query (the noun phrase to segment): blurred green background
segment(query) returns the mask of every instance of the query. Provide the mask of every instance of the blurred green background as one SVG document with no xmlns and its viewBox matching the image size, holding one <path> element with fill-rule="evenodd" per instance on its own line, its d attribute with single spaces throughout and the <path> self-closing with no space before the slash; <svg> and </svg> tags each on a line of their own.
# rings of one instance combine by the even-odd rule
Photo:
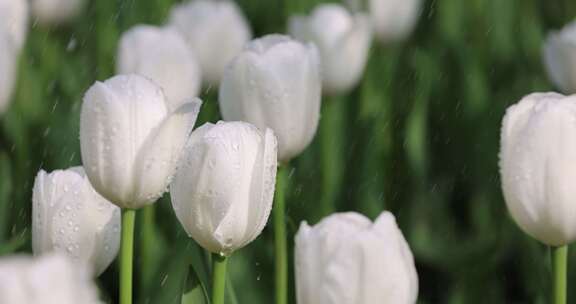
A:
<svg viewBox="0 0 576 304">
<path fill-rule="evenodd" d="M 550 287 L 549 250 L 522 233 L 508 216 L 501 193 L 498 172 L 498 152 L 500 123 L 506 107 L 528 93 L 554 89 L 545 75 L 541 61 L 541 44 L 547 32 L 559 28 L 576 16 L 576 2 L 571 0 L 426 0 L 415 33 L 401 44 L 383 46 L 375 43 L 363 82 L 350 95 L 331 99 L 343 117 L 332 121 L 339 133 L 334 143 L 334 153 L 329 160 L 322 156 L 321 133 L 302 156 L 291 163 L 288 205 L 288 227 L 291 239 L 302 219 L 315 223 L 330 210 L 362 212 L 373 219 L 384 209 L 394 212 L 415 256 L 420 282 L 419 303 L 547 303 Z M 31 190 L 36 172 L 41 168 L 52 170 L 80 164 L 78 129 L 82 95 L 95 80 L 103 80 L 113 75 L 117 41 L 122 32 L 139 23 L 162 24 L 174 0 L 99 0 L 90 1 L 83 16 L 67 26 L 49 29 L 32 25 L 20 62 L 18 82 L 12 106 L 0 120 L 0 254 L 31 252 L 30 237 Z M 179 303 L 182 291 L 200 304 L 209 272 L 204 254 L 183 232 L 172 211 L 167 194 L 156 206 L 154 242 L 144 247 L 136 240 L 136 303 Z M 256 241 L 231 257 L 229 303 L 273 303 L 273 261 L 272 232 L 269 226 Z M 319 1 L 291 0 L 238 0 L 257 35 L 284 31 L 287 18 L 291 13 L 308 13 Z M 218 120 L 217 89 L 208 87 L 201 97 L 205 102 L 199 123 Z M 114 302 L 117 296 L 117 268 L 114 264 L 98 280 L 104 297 Z M 576 254 L 572 252 L 569 273 L 569 300 L 576 297 Z M 330 183 L 321 182 L 324 173 L 321 164 L 330 163 Z M 335 193 L 328 203 L 321 195 L 327 186 Z M 141 225 L 136 228 L 137 239 L 143 230 Z"/>
</svg>

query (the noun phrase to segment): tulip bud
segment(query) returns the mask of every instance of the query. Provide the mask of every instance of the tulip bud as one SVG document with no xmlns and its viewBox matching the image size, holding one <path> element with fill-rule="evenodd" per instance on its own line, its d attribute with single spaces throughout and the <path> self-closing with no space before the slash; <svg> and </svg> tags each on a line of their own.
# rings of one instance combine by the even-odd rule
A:
<svg viewBox="0 0 576 304">
<path fill-rule="evenodd" d="M 251 242 L 260 234 L 268 219 L 272 205 L 277 165 L 277 143 L 272 131 L 268 129 L 263 133 L 250 124 L 242 122 L 219 122 L 215 125 L 208 123 L 194 131 L 186 147 L 181 165 L 171 186 L 172 204 L 178 219 L 189 235 L 204 248 L 212 252 L 227 255 Z"/>
<path fill-rule="evenodd" d="M 0 0 L 0 37 L 8 39 L 0 41 L 0 47 L 7 48 L 9 44 L 17 54 L 24 44 L 28 30 L 28 1 L 24 0 Z M 6 50 L 2 49 L 2 53 Z M 4 55 L 0 52 L 0 56 Z M 6 37 L 2 36 L 6 35 Z"/>
<path fill-rule="evenodd" d="M 226 71 L 220 88 L 219 97 L 220 110 L 224 119 L 230 121 L 244 121 L 254 124 L 260 129 L 271 128 L 278 138 L 279 148 L 278 156 L 280 161 L 285 162 L 302 152 L 312 140 L 316 132 L 319 118 L 321 93 L 318 52 L 312 43 L 306 45 L 281 35 L 269 35 L 262 38 L 254 40 L 246 46 L 245 50 L 235 58 Z"/>
<path fill-rule="evenodd" d="M 352 212 L 334 214 L 324 219 L 317 225 L 310 227 L 306 222 L 302 223 L 295 238 L 295 265 L 297 304 L 372 304 L 376 303 L 387 304 L 411 304 L 416 302 L 418 293 L 418 279 L 412 254 L 408 245 L 397 225 L 394 216 L 388 212 L 383 212 L 374 223 L 362 215 Z"/>
<path fill-rule="evenodd" d="M 395 42 L 403 39 L 410 34 L 417 22 L 421 8 L 421 0 L 369 0 L 369 8 L 377 38 L 380 42 L 385 44 Z"/>
<path fill-rule="evenodd" d="M 23 304 L 75 304 L 79 303 L 88 304 L 95 304 L 102 303 L 98 298 L 97 287 L 91 279 L 88 269 L 78 267 L 83 265 L 74 264 L 67 256 L 59 254 L 51 254 L 34 258 L 23 256 L 0 257 L 0 303 Z"/>
<path fill-rule="evenodd" d="M 567 94 L 571 94 L 576 93 L 576 45 L 574 42 L 576 38 L 576 22 L 572 22 L 566 26 L 561 31 L 549 33 L 544 43 L 543 56 L 545 67 L 548 74 L 553 83 L 563 92 Z"/>
<path fill-rule="evenodd" d="M 0 115 L 8 108 L 13 92 L 17 75 L 17 70 L 18 54 L 13 46 L 8 41 L 8 36 L 0 33 Z"/>
<path fill-rule="evenodd" d="M 59 250 L 67 254 L 75 260 L 85 263 L 92 267 L 95 275 L 101 274 L 115 258 L 118 252 L 120 241 L 120 210 L 100 196 L 92 187 L 84 172 L 83 167 L 74 167 L 67 170 L 58 170 L 49 174 L 42 170 L 38 174 L 35 181 L 33 194 L 32 243 L 35 255 L 41 254 L 55 250 Z"/>
<path fill-rule="evenodd" d="M 221 79 L 226 65 L 241 51 L 243 47 L 251 38 L 251 30 L 239 7 L 232 1 L 221 1 L 197 0 L 175 6 L 171 11 L 169 24 L 177 28 L 184 36 L 197 57 L 201 68 L 205 84 L 218 85 Z"/>
<path fill-rule="evenodd" d="M 45 25 L 59 25 L 70 21 L 78 16 L 82 11 L 86 1 L 84 0 L 31 0 L 31 11 L 33 16 L 38 23 Z"/>
<path fill-rule="evenodd" d="M 192 51 L 178 31 L 171 28 L 163 28 L 146 25 L 138 25 L 123 34 L 120 40 L 117 59 L 117 73 L 122 74 L 136 73 L 148 77 L 162 87 L 171 109 L 175 109 L 186 100 L 199 95 L 201 77 L 200 69 Z"/>
<path fill-rule="evenodd" d="M 136 75 L 119 75 L 102 82 L 96 82 L 87 92 L 82 106 L 80 124 L 80 140 L 82 159 L 86 173 L 94 188 L 105 198 L 122 208 L 136 209 L 155 202 L 165 191 L 175 171 L 177 161 L 196 120 L 201 103 L 198 99 L 184 104 L 169 114 L 167 103 L 160 87 L 144 77 Z"/>
<path fill-rule="evenodd" d="M 311 16 L 295 16 L 291 18 L 289 26 L 291 35 L 300 40 L 315 43 L 319 50 L 322 69 L 322 84 L 324 92 L 332 94 L 345 93 L 357 85 L 364 71 L 372 38 L 372 32 L 369 18 L 364 14 L 357 13 L 352 15 L 342 6 L 338 4 L 321 4 L 312 12 Z"/>
<path fill-rule="evenodd" d="M 557 246 L 568 244 L 576 239 L 576 190 L 574 183 L 576 176 L 576 96 L 565 96 L 555 93 L 535 93 L 525 97 L 518 103 L 508 108 L 502 124 L 500 154 L 500 169 L 503 192 L 508 209 L 515 221 L 525 233 L 548 245 Z"/>
</svg>

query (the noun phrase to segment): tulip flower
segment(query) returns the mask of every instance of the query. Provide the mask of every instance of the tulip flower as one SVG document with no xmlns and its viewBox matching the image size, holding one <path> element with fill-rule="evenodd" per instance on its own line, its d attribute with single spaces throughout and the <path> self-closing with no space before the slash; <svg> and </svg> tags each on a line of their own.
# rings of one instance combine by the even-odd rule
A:
<svg viewBox="0 0 576 304">
<path fill-rule="evenodd" d="M 28 1 L 20 0 L 0 0 L 0 37 L 7 40 L 2 40 L 0 43 L 0 47 L 8 47 L 8 44 L 17 53 L 19 53 L 24 44 L 28 30 L 28 12 L 29 8 Z"/>
<path fill-rule="evenodd" d="M 86 0 L 31 0 L 31 12 L 35 20 L 42 25 L 58 25 L 69 22 L 80 14 L 84 8 Z"/>
<path fill-rule="evenodd" d="M 508 108 L 502 124 L 500 154 L 500 169 L 503 192 L 508 209 L 512 217 L 524 232 L 543 243 L 554 247 L 555 278 L 560 285 L 559 292 L 565 294 L 565 266 L 567 245 L 576 239 L 576 189 L 573 185 L 576 175 L 576 101 L 576 96 L 565 96 L 555 93 L 535 93 L 525 97 L 518 103 Z"/>
<path fill-rule="evenodd" d="M 74 167 L 67 170 L 58 170 L 48 174 L 42 170 L 38 173 L 35 181 L 33 194 L 32 243 L 34 253 L 38 255 L 55 250 L 59 250 L 69 255 L 75 261 L 81 261 L 93 268 L 95 276 L 101 274 L 111 263 L 116 257 L 120 243 L 120 209 L 100 196 L 92 187 L 86 176 L 82 167 Z"/>
<path fill-rule="evenodd" d="M 228 67 L 222 80 L 219 93 L 220 110 L 224 119 L 230 121 L 244 121 L 254 124 L 260 129 L 271 128 L 278 139 L 278 158 L 281 163 L 286 163 L 305 149 L 314 137 L 318 124 L 320 108 L 321 86 L 318 51 L 313 44 L 304 44 L 282 35 L 270 35 L 254 40 L 247 45 L 242 53 L 237 56 Z M 284 189 L 288 178 L 286 166 L 282 166 L 278 173 L 276 201 L 274 205 L 274 220 L 276 263 L 276 304 L 287 304 L 287 254 L 286 250 Z"/>
<path fill-rule="evenodd" d="M 252 125 L 242 122 L 219 122 L 215 124 L 206 124 L 194 131 L 186 147 L 181 166 L 178 170 L 170 189 L 173 206 L 178 219 L 189 235 L 204 248 L 216 254 L 215 261 L 215 273 L 214 304 L 223 303 L 223 285 L 218 285 L 223 275 L 222 264 L 226 262 L 225 257 L 254 240 L 261 232 L 267 222 L 272 206 L 277 165 L 277 142 L 272 130 L 268 129 L 262 132 Z"/>
<path fill-rule="evenodd" d="M 56 253 L 34 258 L 23 256 L 0 257 L 0 303 L 25 304 L 75 304 L 79 303 L 88 304 L 102 303 L 98 298 L 97 287 L 91 279 L 88 269 L 72 262 L 70 258 L 60 253 Z"/>
<path fill-rule="evenodd" d="M 137 25 L 123 34 L 120 40 L 117 58 L 117 73 L 122 74 L 138 74 L 148 77 L 162 87 L 171 109 L 175 109 L 189 98 L 198 96 L 201 82 L 200 68 L 192 51 L 180 33 L 172 28 L 164 28 L 147 25 Z"/>
<path fill-rule="evenodd" d="M 143 76 L 133 75 L 119 75 L 103 82 L 96 82 L 86 93 L 82 107 L 80 125 L 80 142 L 82 157 L 86 174 L 93 186 L 101 195 L 112 203 L 122 208 L 122 222 L 120 288 L 121 304 L 131 303 L 133 229 L 136 209 L 152 204 L 164 193 L 175 172 L 177 161 L 196 120 L 201 102 L 199 100 L 187 102 L 170 112 L 161 88 Z"/>
<path fill-rule="evenodd" d="M 576 93 L 576 44 L 573 42 L 576 38 L 576 21 L 569 24 L 559 31 L 550 33 L 544 42 L 543 53 L 544 64 L 547 72 L 552 82 L 563 92 L 567 94 L 571 94 Z"/>
<path fill-rule="evenodd" d="M 218 85 L 221 79 L 226 65 L 241 51 L 243 47 L 251 38 L 251 30 L 240 8 L 232 1 L 226 1 L 197 0 L 177 5 L 171 11 L 168 24 L 173 26 L 181 32 L 197 56 L 205 83 L 211 85 Z"/>
<path fill-rule="evenodd" d="M 219 102 L 221 111 L 224 119 L 230 121 L 240 120 L 254 124 L 261 129 L 269 127 L 273 130 L 278 139 L 278 157 L 281 162 L 286 162 L 303 151 L 314 137 L 319 119 L 321 86 L 320 85 L 319 62 L 317 49 L 311 44 L 303 44 L 283 35 L 270 35 L 254 40 L 247 45 L 243 52 L 234 59 L 224 75 L 220 89 Z"/>
<path fill-rule="evenodd" d="M 421 0 L 369 0 L 368 5 L 376 36 L 380 42 L 386 44 L 396 42 L 405 38 L 411 33 L 417 22 L 421 9 Z"/>
<path fill-rule="evenodd" d="M 295 16 L 291 18 L 289 26 L 291 35 L 302 41 L 315 43 L 319 50 L 322 69 L 322 83 L 323 91 L 330 94 L 338 94 L 347 92 L 357 85 L 365 69 L 372 38 L 372 32 L 369 16 L 360 13 L 352 14 L 339 4 L 321 4 L 315 8 L 310 16 Z"/>
<path fill-rule="evenodd" d="M 317 225 L 310 227 L 306 222 L 302 223 L 295 238 L 295 263 L 297 304 L 372 304 L 376 303 L 389 304 L 411 304 L 416 303 L 418 292 L 418 279 L 413 257 L 409 247 L 397 225 L 394 216 L 388 212 L 383 212 L 374 223 L 356 212 L 334 214 L 324 219 Z"/>
</svg>

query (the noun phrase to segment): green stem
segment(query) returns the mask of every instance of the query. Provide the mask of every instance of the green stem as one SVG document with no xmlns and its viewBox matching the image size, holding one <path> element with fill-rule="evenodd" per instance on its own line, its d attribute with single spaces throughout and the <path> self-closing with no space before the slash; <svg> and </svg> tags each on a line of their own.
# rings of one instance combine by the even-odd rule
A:
<svg viewBox="0 0 576 304">
<path fill-rule="evenodd" d="M 552 247 L 552 257 L 553 279 L 553 304 L 566 304 L 567 302 L 566 292 L 567 282 L 567 260 L 568 246 L 566 245 L 556 247 Z"/>
<path fill-rule="evenodd" d="M 135 213 L 136 211 L 132 209 L 122 209 L 122 226 L 121 237 L 120 260 L 120 304 L 132 304 L 132 297 L 133 253 L 134 235 Z"/>
<path fill-rule="evenodd" d="M 288 265 L 287 250 L 286 225 L 285 208 L 285 190 L 287 179 L 287 170 L 286 166 L 280 166 L 278 169 L 275 200 L 273 210 L 273 215 L 275 239 L 275 284 L 276 304 L 287 304 Z"/>
<path fill-rule="evenodd" d="M 228 258 L 224 256 L 216 254 L 213 254 L 213 264 L 212 275 L 213 273 L 212 282 L 212 304 L 224 304 L 225 300 L 225 292 L 226 274 L 226 270 L 227 262 Z"/>
</svg>

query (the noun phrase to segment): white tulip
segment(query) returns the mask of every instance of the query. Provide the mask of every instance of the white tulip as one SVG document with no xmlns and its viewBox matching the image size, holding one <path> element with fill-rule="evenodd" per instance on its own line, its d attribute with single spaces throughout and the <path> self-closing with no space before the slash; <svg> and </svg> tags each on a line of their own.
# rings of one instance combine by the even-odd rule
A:
<svg viewBox="0 0 576 304">
<path fill-rule="evenodd" d="M 567 94 L 571 94 L 576 93 L 576 21 L 566 25 L 561 31 L 549 33 L 544 43 L 543 53 L 543 57 L 546 70 L 553 83 L 563 92 Z"/>
<path fill-rule="evenodd" d="M 171 28 L 164 28 L 147 25 L 138 25 L 124 33 L 120 39 L 117 57 L 117 73 L 122 74 L 138 74 L 148 77 L 162 87 L 172 109 L 176 108 L 189 98 L 198 96 L 201 83 L 200 68 L 192 51 L 179 32 Z"/>
<path fill-rule="evenodd" d="M 84 8 L 86 0 L 31 0 L 31 12 L 34 18 L 34 20 L 43 25 L 59 25 L 70 21 L 78 16 Z"/>
<path fill-rule="evenodd" d="M 416 302 L 418 293 L 418 279 L 413 257 L 409 247 L 397 225 L 393 215 L 384 211 L 373 223 L 361 214 L 351 212 L 333 214 L 312 227 L 303 221 L 295 238 L 295 265 L 297 304 L 411 304 Z"/>
<path fill-rule="evenodd" d="M 120 241 L 120 210 L 100 196 L 92 187 L 84 172 L 83 167 L 74 167 L 67 170 L 58 170 L 49 174 L 42 170 L 38 174 L 35 181 L 33 194 L 32 221 L 32 244 L 35 255 L 39 255 L 51 251 L 58 250 L 67 254 L 75 261 L 80 261 L 92 267 L 95 275 L 101 274 L 111 263 L 115 258 L 118 252 Z"/>
<path fill-rule="evenodd" d="M 0 303 L 23 304 L 93 304 L 102 303 L 98 298 L 97 287 L 91 279 L 88 269 L 83 268 L 72 262 L 70 258 L 60 253 L 33 258 L 25 256 L 13 256 L 0 258 Z"/>
<path fill-rule="evenodd" d="M 421 0 L 369 0 L 369 8 L 377 38 L 383 43 L 389 43 L 398 41 L 404 39 L 411 33 L 417 22 L 421 9 Z"/>
<path fill-rule="evenodd" d="M 242 12 L 235 2 L 229 1 L 198 0 L 176 5 L 172 10 L 169 19 L 169 24 L 175 27 L 182 33 L 197 56 L 205 83 L 211 85 L 218 85 L 221 79 L 226 65 L 241 51 L 243 47 L 251 38 L 251 30 Z"/>
<path fill-rule="evenodd" d="M 183 158 L 182 163 L 171 186 L 172 203 L 176 214 L 183 227 L 194 240 L 210 252 L 228 255 L 251 242 L 260 234 L 266 223 L 270 213 L 273 199 L 277 164 L 277 143 L 273 133 L 269 128 L 262 132 L 252 125 L 242 122 L 219 122 L 215 124 L 206 124 L 194 131 L 187 145 Z"/>
<path fill-rule="evenodd" d="M 295 16 L 291 18 L 289 26 L 291 35 L 302 41 L 313 42 L 319 49 L 322 71 L 323 91 L 332 94 L 345 93 L 357 85 L 365 69 L 372 38 L 372 31 L 369 19 L 367 15 L 359 13 L 352 15 L 342 6 L 338 4 L 321 4 L 315 8 L 310 16 Z"/>
<path fill-rule="evenodd" d="M 103 82 L 96 82 L 86 93 L 82 107 L 80 126 L 80 139 L 82 158 L 87 175 L 95 189 L 105 198 L 122 208 L 136 209 L 155 202 L 165 191 L 175 171 L 177 161 L 196 120 L 201 103 L 198 99 L 184 104 L 172 112 L 168 112 L 168 105 L 160 87 L 144 77 L 136 75 L 120 75 Z"/>
<path fill-rule="evenodd" d="M 303 44 L 283 35 L 270 35 L 254 40 L 246 46 L 245 50 L 233 60 L 225 73 L 220 87 L 219 98 L 220 109 L 224 119 L 230 121 L 245 121 L 253 124 L 262 129 L 267 127 L 273 130 L 278 139 L 279 147 L 279 160 L 285 162 L 302 152 L 312 140 L 316 132 L 319 118 L 321 90 L 318 53 L 316 47 L 311 44 Z"/>
<path fill-rule="evenodd" d="M 509 107 L 504 118 L 501 133 L 500 167 L 503 192 L 508 209 L 513 218 L 524 232 L 545 244 L 555 246 L 564 245 L 576 240 L 576 188 L 574 184 L 576 177 L 576 95 L 566 96 L 555 93 L 535 93 L 524 97 L 518 104 Z"/>
<path fill-rule="evenodd" d="M 17 70 L 18 54 L 15 48 L 8 41 L 7 35 L 0 34 L 0 115 L 8 108 L 11 98 L 12 98 L 17 76 Z"/>
<path fill-rule="evenodd" d="M 0 41 L 0 45 L 5 44 L 4 48 L 8 43 L 18 53 L 24 44 L 28 30 L 28 1 L 24 0 L 0 0 L 0 37 L 6 34 L 8 40 Z"/>
</svg>

